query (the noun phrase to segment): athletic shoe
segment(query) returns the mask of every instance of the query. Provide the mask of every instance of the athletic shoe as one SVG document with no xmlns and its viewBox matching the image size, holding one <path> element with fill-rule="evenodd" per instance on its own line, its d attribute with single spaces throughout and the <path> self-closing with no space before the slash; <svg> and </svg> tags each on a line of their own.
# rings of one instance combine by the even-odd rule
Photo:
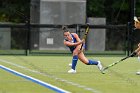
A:
<svg viewBox="0 0 140 93">
<path fill-rule="evenodd" d="M 73 64 L 69 63 L 69 67 L 72 67 L 72 65 Z"/>
<path fill-rule="evenodd" d="M 103 67 L 100 61 L 99 60 L 97 66 L 100 71 L 102 72 L 103 68 Z"/>
<path fill-rule="evenodd" d="M 138 56 L 138 60 L 140 61 L 140 56 Z"/>
<path fill-rule="evenodd" d="M 135 73 L 138 75 L 140 75 L 140 71 Z"/>
<path fill-rule="evenodd" d="M 72 69 L 71 68 L 68 72 L 68 73 L 72 73 L 72 74 L 76 73 L 76 70 Z"/>
</svg>

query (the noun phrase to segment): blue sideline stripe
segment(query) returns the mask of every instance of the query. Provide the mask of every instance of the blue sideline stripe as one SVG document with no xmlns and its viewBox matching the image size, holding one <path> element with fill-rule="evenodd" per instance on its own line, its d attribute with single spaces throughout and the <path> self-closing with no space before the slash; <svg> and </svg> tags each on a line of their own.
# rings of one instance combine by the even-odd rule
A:
<svg viewBox="0 0 140 93">
<path fill-rule="evenodd" d="M 2 65 L 0 65 L 0 68 L 11 73 L 26 79 L 41 85 L 54 91 L 60 93 L 71 93 L 68 91 L 64 90 L 52 85 L 38 79 L 34 78 L 30 76 L 28 76 L 26 75 L 11 69 L 6 67 Z"/>
</svg>

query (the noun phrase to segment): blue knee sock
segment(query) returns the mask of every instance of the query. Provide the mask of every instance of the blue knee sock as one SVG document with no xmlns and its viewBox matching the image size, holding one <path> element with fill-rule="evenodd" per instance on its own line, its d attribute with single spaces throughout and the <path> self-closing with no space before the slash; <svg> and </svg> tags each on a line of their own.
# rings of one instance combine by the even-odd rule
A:
<svg viewBox="0 0 140 93">
<path fill-rule="evenodd" d="M 72 64 L 72 69 L 74 69 L 74 71 L 78 60 L 78 56 L 76 54 L 74 57 L 73 55 Z"/>
<path fill-rule="evenodd" d="M 97 61 L 89 60 L 88 64 L 86 65 L 97 65 L 99 63 Z"/>
</svg>

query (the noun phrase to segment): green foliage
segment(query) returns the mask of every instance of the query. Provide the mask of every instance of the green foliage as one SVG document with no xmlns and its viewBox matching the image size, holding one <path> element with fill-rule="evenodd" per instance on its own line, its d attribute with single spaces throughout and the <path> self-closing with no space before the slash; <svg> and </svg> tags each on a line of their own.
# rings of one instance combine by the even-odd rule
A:
<svg viewBox="0 0 140 93">
<path fill-rule="evenodd" d="M 107 23 L 114 24 L 126 24 L 130 19 L 130 0 L 87 0 L 87 16 L 90 17 L 105 17 L 107 19 Z M 140 15 L 140 1 L 138 0 L 136 0 L 136 14 L 137 16 Z"/>
<path fill-rule="evenodd" d="M 104 0 L 87 0 L 87 13 L 88 17 L 94 17 L 98 16 L 102 17 L 105 16 L 104 9 Z"/>
<path fill-rule="evenodd" d="M 0 0 L 1 4 L 0 5 L 0 21 L 3 22 L 16 22 L 14 23 L 24 22 L 25 20 L 25 16 L 29 16 L 30 12 L 29 14 L 30 7 L 29 9 L 30 5 L 29 7 L 30 1 L 31 0 Z"/>
<path fill-rule="evenodd" d="M 130 1 L 128 0 L 87 0 L 87 16 L 90 17 L 106 17 L 108 23 L 112 23 L 118 24 L 123 23 L 123 24 L 127 22 L 129 20 L 130 12 L 130 5 L 129 7 Z M 21 22 L 25 22 L 26 18 L 29 17 L 30 13 L 30 0 L 0 0 L 0 21 L 5 22 L 14 22 L 18 23 Z M 136 15 L 139 16 L 140 14 L 140 0 L 136 0 Z"/>
<path fill-rule="evenodd" d="M 137 0 L 136 3 L 136 16 L 140 16 L 140 0 Z"/>
</svg>

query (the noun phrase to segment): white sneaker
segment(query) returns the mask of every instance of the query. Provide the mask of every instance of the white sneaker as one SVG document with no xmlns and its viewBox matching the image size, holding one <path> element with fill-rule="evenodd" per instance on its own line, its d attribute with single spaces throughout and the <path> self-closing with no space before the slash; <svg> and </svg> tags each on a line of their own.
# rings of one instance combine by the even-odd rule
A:
<svg viewBox="0 0 140 93">
<path fill-rule="evenodd" d="M 103 67 L 100 61 L 99 60 L 97 66 L 100 71 L 104 70 L 103 69 Z"/>
<path fill-rule="evenodd" d="M 76 70 L 72 69 L 71 69 L 67 72 L 70 73 L 76 73 Z"/>
<path fill-rule="evenodd" d="M 138 75 L 140 75 L 140 71 L 135 73 Z"/>
<path fill-rule="evenodd" d="M 140 56 L 138 56 L 138 60 L 140 61 Z"/>
<path fill-rule="evenodd" d="M 69 67 L 72 67 L 72 65 L 73 64 L 69 63 Z"/>
</svg>

